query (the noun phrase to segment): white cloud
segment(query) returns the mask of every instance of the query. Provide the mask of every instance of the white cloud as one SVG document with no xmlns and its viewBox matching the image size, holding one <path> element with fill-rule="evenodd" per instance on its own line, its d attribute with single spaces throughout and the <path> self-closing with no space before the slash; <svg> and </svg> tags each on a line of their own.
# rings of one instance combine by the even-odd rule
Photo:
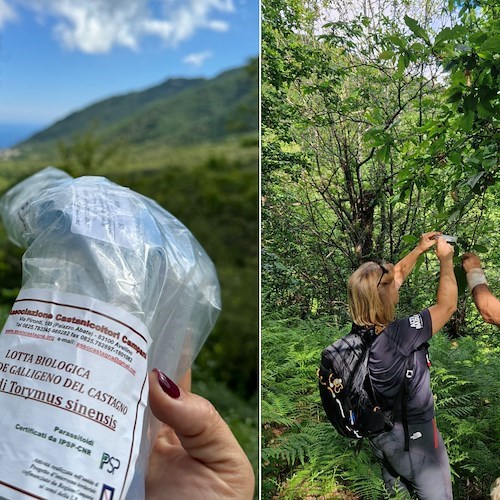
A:
<svg viewBox="0 0 500 500">
<path fill-rule="evenodd" d="M 196 31 L 204 29 L 220 32 L 227 31 L 229 27 L 226 21 L 220 19 L 217 15 L 234 12 L 233 0 L 156 0 L 156 4 L 160 4 L 160 13 L 155 15 L 150 8 L 150 0 L 0 0 L 0 26 L 14 16 L 13 6 L 20 3 L 24 8 L 35 11 L 39 19 L 55 18 L 54 34 L 63 46 L 71 50 L 78 50 L 88 53 L 104 53 L 109 51 L 115 46 L 120 46 L 135 50 L 140 46 L 141 39 L 146 36 L 157 37 L 168 45 L 173 46 L 193 36 Z"/>
<path fill-rule="evenodd" d="M 143 14 L 141 7 L 138 2 L 125 2 L 119 3 L 112 1 L 93 0 L 84 3 L 67 0 L 59 0 L 56 2 L 50 1 L 53 13 L 62 17 L 65 21 L 59 21 L 55 28 L 55 34 L 65 47 L 89 53 L 99 53 L 109 51 L 115 44 L 132 49 L 137 49 L 139 33 L 133 20 Z M 41 0 L 41 4 L 47 3 L 47 0 Z"/>
<path fill-rule="evenodd" d="M 196 66 L 194 67 L 199 67 L 208 59 L 213 56 L 212 52 L 208 51 L 203 51 L 205 52 L 198 53 L 194 53 L 190 54 L 183 59 L 183 62 L 189 65 Z"/>
<path fill-rule="evenodd" d="M 212 20 L 214 21 L 210 21 L 207 23 L 207 27 L 215 31 L 224 32 L 228 31 L 229 27 L 228 23 L 218 20 Z"/>
<path fill-rule="evenodd" d="M 15 19 L 17 17 L 12 7 L 9 6 L 5 0 L 0 0 L 0 28 L 2 28 L 4 24 Z"/>
<path fill-rule="evenodd" d="M 232 0 L 163 0 L 163 7 L 164 15 L 170 23 L 171 29 L 170 39 L 165 41 L 175 44 L 188 38 L 198 29 L 204 28 L 219 31 L 226 31 L 228 27 L 224 21 L 212 17 L 212 11 L 227 12 L 233 12 L 234 9 Z"/>
</svg>

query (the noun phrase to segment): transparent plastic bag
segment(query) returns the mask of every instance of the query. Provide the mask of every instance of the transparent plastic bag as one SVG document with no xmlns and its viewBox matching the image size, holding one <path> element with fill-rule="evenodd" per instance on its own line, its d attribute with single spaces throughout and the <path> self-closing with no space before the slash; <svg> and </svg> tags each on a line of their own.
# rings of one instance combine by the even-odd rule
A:
<svg viewBox="0 0 500 500">
<path fill-rule="evenodd" d="M 41 290 L 48 294 L 57 293 L 74 301 L 84 297 L 87 304 L 89 299 L 100 305 L 105 304 L 134 318 L 146 327 L 152 339 L 147 352 L 147 369 L 159 368 L 176 382 L 187 371 L 214 324 L 220 311 L 220 290 L 215 268 L 207 255 L 188 229 L 154 201 L 101 177 L 88 176 L 74 179 L 58 169 L 48 167 L 13 187 L 0 201 L 0 210 L 9 238 L 15 243 L 27 248 L 23 258 L 23 274 L 22 291 Z M 143 499 L 144 473 L 151 439 L 156 433 L 158 426 L 146 410 L 136 471 L 127 498 Z M 131 342 L 123 348 L 141 349 Z M 85 348 L 96 351 L 95 343 Z"/>
</svg>

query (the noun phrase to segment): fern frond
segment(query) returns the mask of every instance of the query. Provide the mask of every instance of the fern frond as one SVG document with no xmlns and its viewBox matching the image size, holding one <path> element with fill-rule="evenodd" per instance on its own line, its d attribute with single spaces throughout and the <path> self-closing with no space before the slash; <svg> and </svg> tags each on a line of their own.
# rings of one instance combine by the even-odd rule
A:
<svg viewBox="0 0 500 500">
<path fill-rule="evenodd" d="M 331 322 L 320 320 L 316 322 L 293 319 L 267 322 L 263 327 L 262 402 L 263 486 L 264 498 L 298 499 L 309 498 L 335 499 L 345 489 L 365 500 L 388 498 L 383 488 L 379 467 L 367 443 L 362 443 L 361 452 L 356 456 L 351 441 L 339 435 L 327 420 L 321 405 L 317 386 L 316 371 L 320 353 L 324 347 L 348 332 L 340 329 L 332 329 Z M 500 342 L 492 337 L 482 339 L 462 338 L 452 344 L 442 335 L 432 339 L 431 350 L 433 365 L 431 376 L 432 389 L 435 396 L 437 422 L 446 444 L 454 479 L 454 499 L 465 500 L 470 485 L 487 495 L 489 486 L 500 470 L 500 355 Z"/>
<path fill-rule="evenodd" d="M 278 437 L 272 442 L 270 446 L 262 450 L 262 457 L 270 461 L 277 458 L 281 458 L 283 460 L 289 465 L 293 464 L 297 461 L 303 464 L 308 454 L 312 444 L 311 437 L 306 434 L 296 434 L 290 433 Z"/>
<path fill-rule="evenodd" d="M 380 472 L 380 467 L 367 459 L 367 457 L 360 454 L 351 467 L 343 473 L 343 477 L 349 484 L 349 488 L 357 494 L 364 498 L 376 500 L 384 497 L 385 489 L 383 481 Z"/>
</svg>

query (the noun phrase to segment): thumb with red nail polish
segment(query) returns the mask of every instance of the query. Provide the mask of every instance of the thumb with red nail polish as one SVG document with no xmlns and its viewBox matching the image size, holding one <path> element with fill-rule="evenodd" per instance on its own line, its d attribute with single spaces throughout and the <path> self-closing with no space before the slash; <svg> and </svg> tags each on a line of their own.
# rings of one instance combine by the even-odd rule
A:
<svg viewBox="0 0 500 500">
<path fill-rule="evenodd" d="M 229 428 L 215 408 L 208 400 L 180 388 L 159 370 L 154 369 L 150 376 L 149 400 L 152 412 L 163 424 L 152 449 L 146 480 L 146 500 L 179 499 L 202 500 L 219 499 L 251 500 L 254 494 L 254 474 L 248 459 Z"/>
</svg>

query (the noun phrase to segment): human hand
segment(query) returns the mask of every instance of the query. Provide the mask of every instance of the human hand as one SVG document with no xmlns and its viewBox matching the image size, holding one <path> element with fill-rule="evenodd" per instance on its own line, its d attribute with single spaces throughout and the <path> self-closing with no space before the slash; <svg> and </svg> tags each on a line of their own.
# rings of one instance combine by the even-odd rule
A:
<svg viewBox="0 0 500 500">
<path fill-rule="evenodd" d="M 423 253 L 425 252 L 434 245 L 436 244 L 437 240 L 436 236 L 439 236 L 443 233 L 435 231 L 425 233 L 421 235 L 417 248 Z"/>
<path fill-rule="evenodd" d="M 473 253 L 465 253 L 462 257 L 462 265 L 465 272 L 467 273 L 471 270 L 475 268 L 481 268 L 481 263 L 479 258 Z"/>
<path fill-rule="evenodd" d="M 154 370 L 149 376 L 149 399 L 152 412 L 164 424 L 157 437 L 151 452 L 146 480 L 146 500 L 202 499 L 204 500 L 221 499 L 248 500 L 253 498 L 254 490 L 254 474 L 248 459 L 229 428 L 220 415 L 210 402 L 201 397 L 179 388 L 160 371 Z"/>
<path fill-rule="evenodd" d="M 437 238 L 436 252 L 437 258 L 442 262 L 449 259 L 452 260 L 454 253 L 454 247 L 447 242 L 444 238 Z"/>
</svg>

